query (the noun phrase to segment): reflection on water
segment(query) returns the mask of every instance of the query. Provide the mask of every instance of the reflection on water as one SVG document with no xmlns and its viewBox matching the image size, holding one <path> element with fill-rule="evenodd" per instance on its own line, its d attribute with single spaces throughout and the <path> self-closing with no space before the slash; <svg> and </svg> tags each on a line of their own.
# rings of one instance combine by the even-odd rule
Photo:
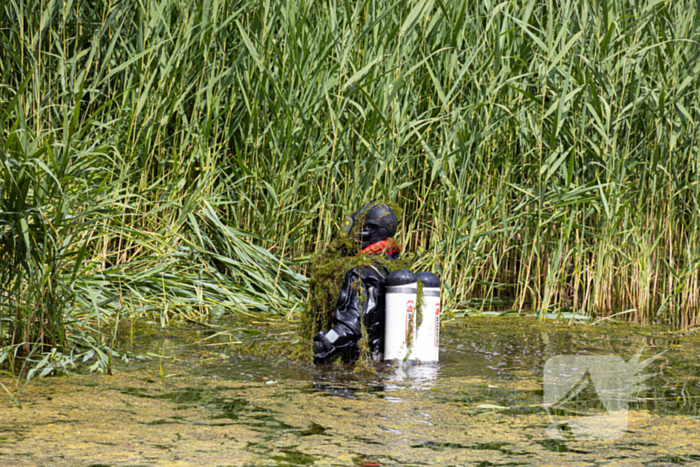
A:
<svg viewBox="0 0 700 467">
<path fill-rule="evenodd" d="M 389 370 L 384 383 L 385 390 L 390 391 L 396 389 L 403 389 L 407 383 L 410 388 L 415 390 L 428 389 L 434 387 L 437 379 L 440 368 L 439 364 L 429 363 L 424 364 L 402 365 L 393 367 Z"/>
<path fill-rule="evenodd" d="M 377 364 L 375 374 L 354 374 L 351 367 L 339 364 L 319 367 L 290 364 L 281 360 L 241 357 L 225 332 L 206 330 L 168 330 L 168 334 L 144 336 L 135 349 L 138 353 L 160 355 L 154 361 L 121 366 L 115 377 L 83 376 L 43 379 L 29 386 L 22 398 L 23 410 L 2 399 L 0 427 L 0 465 L 572 465 L 635 465 L 690 464 L 700 459 L 700 383 L 699 340 L 693 336 L 682 337 L 659 330 L 606 327 L 569 327 L 525 319 L 467 319 L 443 329 L 439 364 L 400 366 Z M 624 436 L 614 440 L 577 439 L 577 435 L 606 415 L 595 388 L 583 385 L 561 405 L 545 412 L 543 383 L 545 363 L 557 355 L 594 356 L 616 355 L 626 362 L 640 351 L 645 359 L 666 350 L 664 356 L 651 362 L 645 372 L 659 374 L 645 382 L 651 389 L 641 393 L 642 400 L 629 399 Z"/>
</svg>

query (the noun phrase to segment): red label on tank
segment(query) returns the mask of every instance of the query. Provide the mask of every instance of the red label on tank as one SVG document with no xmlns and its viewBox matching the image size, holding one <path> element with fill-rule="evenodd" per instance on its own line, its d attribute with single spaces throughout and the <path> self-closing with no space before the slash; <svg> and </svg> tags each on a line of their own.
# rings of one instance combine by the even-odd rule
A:
<svg viewBox="0 0 700 467">
<path fill-rule="evenodd" d="M 440 305 L 441 304 L 437 303 L 435 309 L 435 330 L 434 337 L 435 335 L 435 340 L 434 344 L 435 348 L 439 347 L 439 329 L 440 317 L 439 319 L 440 311 Z"/>
</svg>

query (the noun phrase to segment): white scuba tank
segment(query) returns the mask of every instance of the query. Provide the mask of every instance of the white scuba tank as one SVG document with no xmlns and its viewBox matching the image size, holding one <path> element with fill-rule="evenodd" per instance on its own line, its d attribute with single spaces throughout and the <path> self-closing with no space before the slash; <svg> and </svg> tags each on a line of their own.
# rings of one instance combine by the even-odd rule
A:
<svg viewBox="0 0 700 467">
<path fill-rule="evenodd" d="M 409 359 L 424 363 L 433 362 L 438 362 L 439 358 L 440 305 L 440 281 L 437 276 L 429 272 L 423 272 L 416 274 L 418 280 L 423 285 L 421 309 L 422 313 L 422 321 L 417 331 L 417 335 Z"/>
<path fill-rule="evenodd" d="M 384 352 L 384 360 L 388 362 L 405 363 L 409 354 L 411 341 L 415 341 L 416 333 L 415 320 L 417 285 L 416 276 L 410 271 L 404 269 L 395 271 L 388 276 L 386 280 L 385 301 Z"/>
</svg>

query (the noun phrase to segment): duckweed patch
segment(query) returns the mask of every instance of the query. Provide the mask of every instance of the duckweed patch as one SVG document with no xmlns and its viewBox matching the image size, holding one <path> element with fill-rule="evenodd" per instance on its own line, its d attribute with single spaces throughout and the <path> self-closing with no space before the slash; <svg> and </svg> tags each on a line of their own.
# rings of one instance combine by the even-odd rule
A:
<svg viewBox="0 0 700 467">
<path fill-rule="evenodd" d="M 441 451 L 447 449 L 467 449 L 468 447 L 458 443 L 451 443 L 439 442 L 427 441 L 422 443 L 411 445 L 411 448 L 426 448 L 438 451 Z"/>
<path fill-rule="evenodd" d="M 210 418 L 215 419 L 223 419 L 238 420 L 240 413 L 245 410 L 249 410 L 249 402 L 244 399 L 226 399 L 211 404 L 215 409 L 217 413 Z"/>
<path fill-rule="evenodd" d="M 700 461 L 700 455 L 688 454 L 690 455 L 674 456 L 671 455 L 659 457 L 650 461 L 649 464 L 660 463 L 665 464 L 684 465 L 690 462 Z"/>
<path fill-rule="evenodd" d="M 181 418 L 176 417 L 172 417 L 168 419 L 163 419 L 152 421 L 145 423 L 147 425 L 156 426 L 160 425 L 173 424 L 181 424 Z"/>
<path fill-rule="evenodd" d="M 151 389 L 135 388 L 125 388 L 120 392 L 127 395 L 144 398 L 168 401 L 176 404 L 174 410 L 188 410 L 196 407 L 209 409 L 213 414 L 208 419 L 215 420 L 238 420 L 242 412 L 251 413 L 265 412 L 269 410 L 251 405 L 248 400 L 214 395 L 218 391 L 214 389 L 202 388 L 185 388 L 173 392 L 159 393 Z M 184 419 L 182 416 L 174 416 L 167 419 L 156 420 L 146 423 L 150 425 L 182 424 Z"/>
<path fill-rule="evenodd" d="M 630 404 L 628 430 L 618 441 L 602 442 L 574 439 L 550 440 L 544 430 L 552 423 L 541 407 L 542 365 L 548 354 L 594 352 L 630 354 L 650 342 L 648 337 L 617 333 L 614 328 L 564 328 L 547 333 L 527 319 L 512 320 L 510 325 L 472 319 L 467 326 L 446 325 L 440 365 L 393 368 L 378 365 L 375 375 L 355 375 L 348 365 L 333 365 L 296 372 L 270 359 L 207 357 L 195 348 L 192 354 L 175 355 L 180 362 L 168 363 L 161 379 L 159 361 L 117 367 L 114 377 L 72 376 L 36 381 L 23 392 L 23 410 L 0 398 L 4 416 L 0 421 L 0 465 L 55 465 L 61 467 L 104 463 L 106 458 L 114 465 L 213 465 L 225 457 L 244 465 L 270 464 L 277 465 L 565 465 L 621 461 L 628 464 L 693 464 L 700 461 L 700 419 L 680 414 L 697 410 L 691 405 L 700 389 L 682 383 L 699 371 L 693 357 L 700 342 L 678 339 L 667 353 L 668 362 L 655 362 L 649 373 L 662 373 L 648 382 L 652 388 L 646 396 L 658 394 L 661 399 Z M 485 405 L 509 407 L 483 414 Z M 515 373 L 509 368 L 530 368 Z"/>
<path fill-rule="evenodd" d="M 183 404 L 186 406 L 198 403 L 207 398 L 209 391 L 199 388 L 185 388 L 172 392 L 161 393 L 157 390 L 137 387 L 129 387 L 121 390 L 122 393 L 127 395 L 144 398 L 171 401 L 178 404 Z"/>
<path fill-rule="evenodd" d="M 591 451 L 585 451 L 569 448 L 564 441 L 555 439 L 546 439 L 544 440 L 536 441 L 537 444 L 539 444 L 549 451 L 560 453 L 570 453 L 589 454 Z"/>
<path fill-rule="evenodd" d="M 327 428 L 324 427 L 319 424 L 312 421 L 309 425 L 309 428 L 305 430 L 298 433 L 298 436 L 303 437 L 307 436 L 322 435 L 326 435 Z"/>
<path fill-rule="evenodd" d="M 272 456 L 274 459 L 284 463 L 285 464 L 279 464 L 280 466 L 293 465 L 309 465 L 313 463 L 316 459 L 316 457 L 306 454 L 298 450 L 291 448 L 285 448 L 279 450 L 283 453 L 280 455 L 276 455 Z"/>
<path fill-rule="evenodd" d="M 357 466 L 372 467 L 383 467 L 387 462 L 391 463 L 393 459 L 384 457 L 376 457 L 360 455 L 352 457 L 352 463 Z"/>
<path fill-rule="evenodd" d="M 251 416 L 250 419 L 245 422 L 248 425 L 254 427 L 264 427 L 268 429 L 277 430 L 283 430 L 298 431 L 298 428 L 285 422 L 280 420 L 276 417 L 271 414 L 257 414 Z"/>
</svg>

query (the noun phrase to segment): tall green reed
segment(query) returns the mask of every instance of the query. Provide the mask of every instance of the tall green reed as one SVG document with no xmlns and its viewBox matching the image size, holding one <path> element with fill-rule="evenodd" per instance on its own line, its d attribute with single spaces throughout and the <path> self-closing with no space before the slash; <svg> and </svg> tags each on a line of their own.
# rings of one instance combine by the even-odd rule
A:
<svg viewBox="0 0 700 467">
<path fill-rule="evenodd" d="M 7 2 L 2 5 L 1 102 L 18 101 L 7 111 L 2 138 L 6 141 L 20 118 L 40 142 L 63 127 L 69 114 L 81 141 L 109 148 L 108 157 L 93 158 L 114 214 L 90 214 L 99 230 L 85 246 L 86 265 L 75 279 L 75 314 L 113 316 L 125 300 L 135 300 L 141 313 L 156 313 L 164 324 L 173 312 L 195 318 L 211 310 L 266 309 L 287 312 L 304 297 L 303 263 L 333 237 L 343 213 L 375 197 L 397 201 L 405 213 L 400 230 L 406 248 L 420 252 L 417 267 L 437 271 L 447 284 L 447 307 L 456 313 L 489 310 L 580 311 L 602 317 L 616 315 L 644 323 L 661 321 L 681 326 L 697 325 L 698 191 L 698 11 L 690 1 L 586 1 L 444 2 L 440 0 L 343 2 L 295 0 L 164 2 Z"/>
</svg>

